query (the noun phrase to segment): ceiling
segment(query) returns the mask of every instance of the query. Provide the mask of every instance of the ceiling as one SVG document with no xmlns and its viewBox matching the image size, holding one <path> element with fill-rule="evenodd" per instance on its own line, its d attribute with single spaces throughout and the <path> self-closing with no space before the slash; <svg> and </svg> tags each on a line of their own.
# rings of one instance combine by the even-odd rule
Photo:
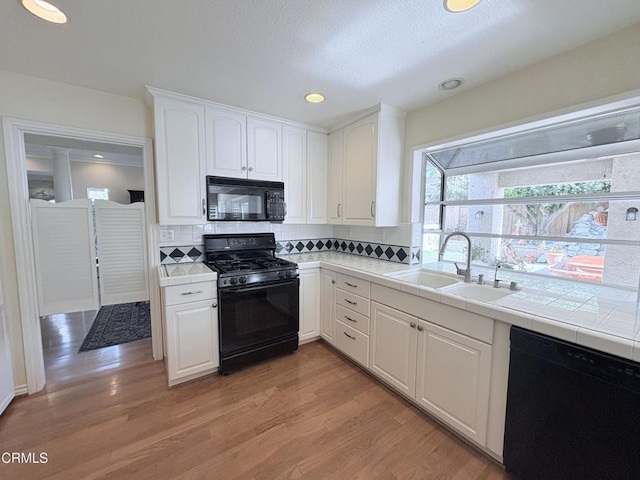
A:
<svg viewBox="0 0 640 480">
<path fill-rule="evenodd" d="M 68 14 L 68 25 L 50 25 L 27 12 L 17 0 L 0 2 L 0 68 L 140 99 L 144 99 L 144 85 L 148 85 L 320 126 L 329 127 L 381 101 L 408 110 L 417 109 L 640 21 L 640 0 L 483 0 L 475 9 L 457 15 L 444 11 L 441 0 L 69 0 L 51 0 Z M 447 92 L 436 89 L 439 82 L 456 76 L 466 79 L 461 88 Z M 305 92 L 322 91 L 327 99 L 323 104 L 311 105 L 302 100 Z"/>
</svg>

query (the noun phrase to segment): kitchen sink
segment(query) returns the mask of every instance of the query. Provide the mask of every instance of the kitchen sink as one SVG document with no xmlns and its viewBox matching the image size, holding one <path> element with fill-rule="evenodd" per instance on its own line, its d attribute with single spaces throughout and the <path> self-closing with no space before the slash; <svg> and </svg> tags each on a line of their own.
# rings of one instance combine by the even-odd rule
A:
<svg viewBox="0 0 640 480">
<path fill-rule="evenodd" d="M 413 271 L 385 274 L 387 276 L 406 282 L 421 286 L 430 287 L 436 289 L 454 285 L 460 283 L 460 280 L 458 280 L 449 276 L 423 270 L 413 270 Z"/>
<path fill-rule="evenodd" d="M 441 288 L 441 291 L 478 301 L 489 302 L 498 300 L 514 293 L 516 291 L 505 288 L 494 288 L 489 285 L 483 285 L 467 283 L 461 283 L 456 285 L 452 285 L 447 287 Z"/>
</svg>

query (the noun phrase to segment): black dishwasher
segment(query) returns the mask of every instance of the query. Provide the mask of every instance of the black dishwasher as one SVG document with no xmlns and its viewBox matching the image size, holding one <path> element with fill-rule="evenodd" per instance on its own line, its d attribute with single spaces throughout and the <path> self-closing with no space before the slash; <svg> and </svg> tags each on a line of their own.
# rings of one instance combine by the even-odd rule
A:
<svg viewBox="0 0 640 480">
<path fill-rule="evenodd" d="M 640 479 L 640 364 L 516 327 L 511 327 L 511 349 L 504 448 L 504 462 L 506 469 L 523 480 L 623 480 Z"/>
</svg>

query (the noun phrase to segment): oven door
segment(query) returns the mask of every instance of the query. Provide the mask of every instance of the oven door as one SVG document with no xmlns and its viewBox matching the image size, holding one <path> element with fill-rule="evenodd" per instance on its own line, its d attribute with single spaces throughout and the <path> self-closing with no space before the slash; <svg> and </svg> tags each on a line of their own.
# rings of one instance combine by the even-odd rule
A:
<svg viewBox="0 0 640 480">
<path fill-rule="evenodd" d="M 299 327 L 299 278 L 289 281 L 272 284 L 248 287 L 237 287 L 219 290 L 219 304 L 220 352 L 224 355 L 228 355 L 264 345 L 297 334 Z"/>
</svg>

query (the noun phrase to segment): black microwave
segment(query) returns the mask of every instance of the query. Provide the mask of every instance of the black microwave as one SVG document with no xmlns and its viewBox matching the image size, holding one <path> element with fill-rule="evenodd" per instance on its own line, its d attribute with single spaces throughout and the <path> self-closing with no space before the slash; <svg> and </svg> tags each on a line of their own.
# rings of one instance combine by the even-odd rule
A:
<svg viewBox="0 0 640 480">
<path fill-rule="evenodd" d="M 207 221 L 260 221 L 281 222 L 285 219 L 286 211 L 286 205 L 284 195 L 284 183 L 212 176 L 206 176 L 207 188 Z"/>
</svg>

